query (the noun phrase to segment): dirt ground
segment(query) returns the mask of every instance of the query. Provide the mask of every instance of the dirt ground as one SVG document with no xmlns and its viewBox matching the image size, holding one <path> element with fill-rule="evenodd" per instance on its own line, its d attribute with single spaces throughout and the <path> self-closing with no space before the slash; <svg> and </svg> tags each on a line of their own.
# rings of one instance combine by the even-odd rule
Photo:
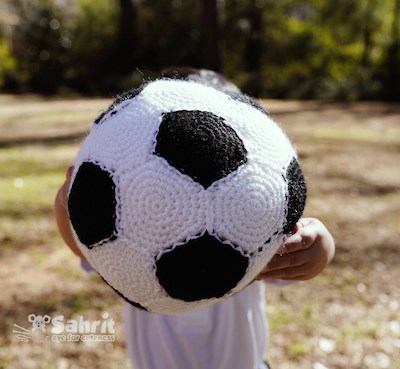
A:
<svg viewBox="0 0 400 369">
<path fill-rule="evenodd" d="M 270 328 L 269 350 L 266 354 L 274 369 L 400 369 L 400 258 L 399 247 L 400 225 L 400 105 L 367 102 L 352 104 L 265 100 L 264 104 L 296 144 L 309 187 L 309 196 L 305 215 L 319 217 L 335 236 L 337 251 L 333 263 L 320 275 L 312 280 L 282 288 L 267 286 L 268 317 Z M 122 301 L 96 277 L 83 274 L 76 259 L 63 245 L 57 234 L 52 213 L 52 202 L 57 188 L 62 182 L 65 170 L 74 157 L 79 144 L 79 138 L 87 131 L 89 124 L 110 102 L 105 99 L 46 100 L 36 97 L 0 96 L 0 311 L 0 369 L 73 369 L 78 368 L 115 369 L 130 368 L 125 350 L 121 315 Z M 108 342 L 59 342 L 30 335 L 32 323 L 27 320 L 30 314 L 56 316 L 72 319 L 99 320 L 101 324 L 110 317 L 115 321 L 115 340 Z"/>
</svg>

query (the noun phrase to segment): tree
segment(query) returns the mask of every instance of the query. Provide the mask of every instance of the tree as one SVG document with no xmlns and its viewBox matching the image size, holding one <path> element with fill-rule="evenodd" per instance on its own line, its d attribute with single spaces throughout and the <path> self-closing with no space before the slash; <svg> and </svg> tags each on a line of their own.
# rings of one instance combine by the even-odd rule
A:
<svg viewBox="0 0 400 369">
<path fill-rule="evenodd" d="M 138 23 L 137 19 L 138 15 L 137 4 L 136 0 L 118 0 L 119 5 L 118 24 L 117 26 L 118 30 L 116 48 L 114 62 L 115 62 L 115 66 L 122 74 L 130 72 L 135 68 L 138 61 L 138 50 L 140 50 L 138 31 L 137 27 Z"/>
<path fill-rule="evenodd" d="M 7 68 L 14 73 L 4 72 L 5 64 L 0 67 L 4 88 L 7 83 L 16 89 L 47 93 L 74 91 L 93 94 L 114 93 L 139 84 L 144 77 L 151 77 L 167 66 L 183 66 L 204 67 L 221 71 L 247 92 L 254 95 L 279 98 L 372 99 L 400 99 L 400 0 L 331 1 L 311 0 L 201 0 L 177 0 L 165 1 L 143 0 L 5 0 L 15 8 L 20 21 L 13 28 L 12 37 L 0 41 L 0 59 L 16 62 Z"/>
<path fill-rule="evenodd" d="M 248 11 L 248 19 L 251 20 L 251 31 L 249 34 L 244 57 L 245 61 L 246 70 L 250 72 L 250 77 L 246 87 L 248 93 L 257 96 L 261 94 L 263 80 L 260 78 L 262 66 L 262 58 L 265 51 L 264 47 L 263 28 L 264 30 L 263 15 L 263 7 L 251 6 Z"/>
<path fill-rule="evenodd" d="M 387 100 L 399 101 L 400 97 L 400 20 L 400 0 L 394 0 L 393 7 L 393 15 L 391 29 L 391 40 L 386 51 L 386 55 L 382 67 L 383 91 L 383 95 Z"/>
<path fill-rule="evenodd" d="M 202 0 L 202 21 L 203 43 L 203 67 L 216 71 L 220 71 L 221 67 L 221 57 L 220 44 L 221 38 L 218 0 Z"/>
<path fill-rule="evenodd" d="M 60 83 L 63 79 L 65 68 L 69 60 L 68 51 L 62 41 L 64 28 L 63 17 L 59 8 L 55 7 L 51 1 L 47 0 L 40 2 L 31 2 L 19 0 L 14 2 L 15 9 L 20 19 L 19 24 L 15 27 L 13 35 L 14 47 L 14 51 L 21 79 L 30 90 L 46 94 L 52 94 L 57 91 Z"/>
</svg>

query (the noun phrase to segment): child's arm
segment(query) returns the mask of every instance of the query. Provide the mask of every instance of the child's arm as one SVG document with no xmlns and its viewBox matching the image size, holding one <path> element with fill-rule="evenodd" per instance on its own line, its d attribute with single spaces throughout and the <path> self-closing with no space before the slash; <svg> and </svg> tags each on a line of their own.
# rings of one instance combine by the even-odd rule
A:
<svg viewBox="0 0 400 369">
<path fill-rule="evenodd" d="M 85 260 L 85 258 L 77 246 L 72 233 L 69 220 L 67 208 L 67 197 L 69 185 L 71 178 L 73 167 L 70 167 L 67 172 L 66 176 L 66 180 L 57 193 L 54 205 L 54 208 L 57 225 L 60 233 L 66 244 L 70 247 L 72 251 L 82 259 Z"/>
<path fill-rule="evenodd" d="M 284 246 L 279 249 L 277 253 L 258 276 L 256 280 L 269 279 L 298 280 L 307 280 L 312 278 L 319 274 L 332 260 L 335 252 L 335 244 L 332 236 L 323 223 L 316 219 L 312 218 L 302 218 L 297 224 L 296 232 L 287 240 Z"/>
</svg>

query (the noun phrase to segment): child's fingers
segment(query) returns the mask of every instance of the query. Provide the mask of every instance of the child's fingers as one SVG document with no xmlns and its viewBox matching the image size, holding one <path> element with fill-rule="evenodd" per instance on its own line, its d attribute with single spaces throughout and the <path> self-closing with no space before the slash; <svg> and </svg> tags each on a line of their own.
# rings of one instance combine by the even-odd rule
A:
<svg viewBox="0 0 400 369">
<path fill-rule="evenodd" d="M 73 170 L 74 166 L 70 166 L 67 171 L 66 173 L 66 177 L 65 181 L 58 191 L 56 199 L 65 209 L 67 206 L 67 202 L 69 185 L 71 180 Z"/>
<path fill-rule="evenodd" d="M 280 256 L 275 256 L 267 266 L 259 275 L 257 280 L 266 279 L 302 280 L 306 280 L 311 278 L 320 272 L 320 264 L 313 261 L 316 255 L 314 250 L 309 249 Z"/>
<path fill-rule="evenodd" d="M 273 258 L 261 272 L 257 278 L 258 280 L 265 279 L 306 280 L 312 278 L 321 272 L 333 257 L 334 251 L 334 243 L 332 238 L 329 233 L 320 221 L 312 218 L 305 218 L 300 220 L 300 225 L 296 228 L 297 232 L 286 240 L 286 244 L 280 248 Z"/>
<path fill-rule="evenodd" d="M 271 261 L 267 265 L 260 273 L 256 279 L 259 280 L 267 278 L 278 279 L 283 279 L 287 277 L 294 278 L 300 274 L 298 273 L 304 274 L 304 265 L 309 261 L 308 249 L 307 251 L 297 252 L 290 254 L 286 254 L 281 256 L 275 255 Z"/>
<path fill-rule="evenodd" d="M 307 263 L 310 258 L 309 253 L 309 249 L 304 251 L 300 251 L 282 255 L 275 255 L 272 259 L 267 265 L 262 272 L 264 273 L 270 271 L 287 268 L 299 266 Z"/>
<path fill-rule="evenodd" d="M 66 173 L 66 177 L 65 181 L 63 185 L 64 194 L 66 197 L 69 189 L 69 188 L 72 176 L 72 174 L 74 167 L 72 166 L 70 166 L 67 171 Z"/>
<path fill-rule="evenodd" d="M 282 255 L 298 251 L 305 250 L 312 246 L 316 239 L 318 235 L 318 223 L 311 218 L 304 218 L 299 221 L 297 225 L 297 232 L 295 233 L 287 239 L 284 245 L 280 247 L 277 251 L 278 254 Z"/>
<path fill-rule="evenodd" d="M 258 280 L 269 279 L 294 280 L 303 280 L 308 279 L 306 272 L 307 272 L 307 267 L 304 265 L 300 265 L 298 266 L 290 267 L 274 270 L 259 274 L 256 279 Z"/>
<path fill-rule="evenodd" d="M 288 238 L 284 245 L 282 246 L 277 250 L 277 254 L 282 255 L 283 255 L 307 249 L 311 246 L 314 240 L 313 238 L 306 235 L 302 233 L 297 233 Z"/>
<path fill-rule="evenodd" d="M 71 179 L 74 167 L 72 166 L 70 166 L 67 171 L 66 174 L 66 182 L 69 183 Z"/>
</svg>

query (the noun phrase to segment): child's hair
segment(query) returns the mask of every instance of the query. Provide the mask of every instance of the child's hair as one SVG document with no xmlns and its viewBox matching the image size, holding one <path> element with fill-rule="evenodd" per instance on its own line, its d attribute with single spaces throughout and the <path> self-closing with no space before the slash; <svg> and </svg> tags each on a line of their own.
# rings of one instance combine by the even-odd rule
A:
<svg viewBox="0 0 400 369">
<path fill-rule="evenodd" d="M 201 69 L 190 67 L 185 66 L 183 67 L 170 67 L 163 69 L 160 73 L 159 77 L 165 78 L 189 80 L 204 84 L 209 85 L 215 88 L 229 92 L 236 93 L 240 93 L 240 90 L 238 86 L 221 74 L 211 70 L 207 69 Z"/>
</svg>

